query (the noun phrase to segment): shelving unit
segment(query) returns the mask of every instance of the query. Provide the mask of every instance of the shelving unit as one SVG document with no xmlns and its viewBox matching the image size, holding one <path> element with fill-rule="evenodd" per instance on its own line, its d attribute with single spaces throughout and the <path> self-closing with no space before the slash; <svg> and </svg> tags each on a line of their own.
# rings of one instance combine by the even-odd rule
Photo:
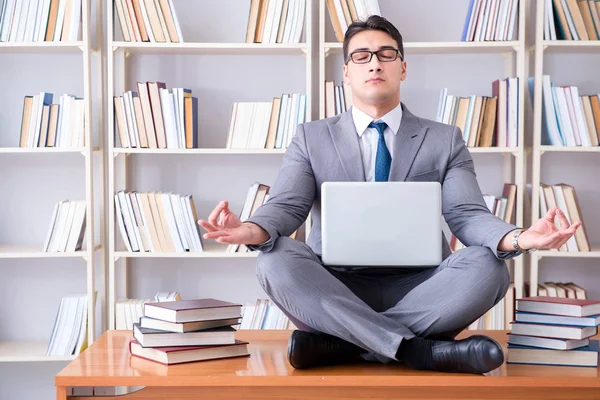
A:
<svg viewBox="0 0 600 400">
<path fill-rule="evenodd" d="M 70 148 L 34 148 L 0 147 L 0 157 L 13 157 L 24 158 L 46 154 L 50 163 L 61 155 L 72 154 L 74 168 L 81 168 L 81 157 L 74 153 L 80 153 L 83 158 L 85 173 L 86 227 L 83 250 L 74 252 L 43 252 L 43 243 L 31 244 L 0 244 L 0 259 L 6 260 L 47 259 L 65 259 L 82 258 L 85 263 L 86 284 L 88 325 L 87 339 L 89 344 L 95 340 L 96 314 L 94 306 L 95 280 L 95 252 L 101 248 L 101 244 L 97 244 L 94 236 L 95 226 L 95 205 L 93 171 L 92 102 L 91 56 L 94 51 L 91 44 L 90 24 L 91 0 L 82 0 L 82 40 L 73 42 L 0 42 L 0 56 L 6 54 L 34 54 L 42 56 L 81 55 L 82 61 L 83 93 L 76 93 L 84 98 L 85 102 L 84 110 L 86 123 L 84 131 L 86 146 Z M 0 340 L 0 362 L 21 362 L 66 361 L 74 359 L 76 355 L 66 356 L 46 356 L 48 340 Z M 46 219 L 40 220 L 38 225 L 32 228 L 46 231 L 52 215 L 48 214 Z M 0 264 L 0 273 L 5 274 L 7 270 Z M 25 319 L 28 310 L 19 310 Z M 17 142 L 19 131 L 13 131 L 14 137 Z M 41 82 L 38 91 L 47 90 Z M 50 328 L 45 334 L 49 339 L 52 332 Z M 8 175 L 12 171 L 2 171 Z M 35 280 L 36 276 L 31 276 L 30 280 Z M 82 291 L 80 287 L 73 291 Z M 43 297 L 39 297 L 38 301 L 43 301 Z M 57 310 L 53 308 L 53 317 Z"/>
<path fill-rule="evenodd" d="M 542 157 L 546 152 L 559 153 L 570 153 L 573 157 L 580 153 L 593 153 L 600 152 L 600 147 L 558 146 L 542 145 L 542 77 L 544 73 L 544 55 L 550 52 L 562 54 L 599 54 L 600 48 L 600 40 L 559 40 L 553 41 L 544 39 L 544 23 L 545 1 L 537 1 L 536 7 L 534 55 L 535 53 L 534 75 L 533 124 L 532 180 L 531 207 L 532 224 L 542 217 L 540 213 L 540 190 L 542 167 Z M 571 252 L 554 250 L 536 251 L 530 255 L 530 296 L 538 295 L 539 271 L 539 265 L 542 258 L 556 258 L 579 259 L 600 258 L 600 249 L 597 244 L 593 242 L 594 238 L 590 238 L 591 252 Z M 589 219 L 594 213 L 584 211 L 584 223 L 586 222 L 585 215 Z"/>
<path fill-rule="evenodd" d="M 523 226 L 524 222 L 524 205 L 526 152 L 525 151 L 525 138 L 526 134 L 524 122 L 525 87 L 527 82 L 526 71 L 525 20 L 525 1 L 521 0 L 519 4 L 518 21 L 518 40 L 512 41 L 498 41 L 476 42 L 449 41 L 415 42 L 407 41 L 404 34 L 404 51 L 407 58 L 413 55 L 435 55 L 472 54 L 476 55 L 501 54 L 505 57 L 505 76 L 518 77 L 520 81 L 519 90 L 519 128 L 520 136 L 517 148 L 478 147 L 469 149 L 472 154 L 501 154 L 504 158 L 504 179 L 506 183 L 511 182 L 517 185 L 516 214 L 516 225 Z M 324 2 L 320 2 L 319 18 L 319 118 L 325 117 L 325 92 L 324 83 L 326 79 L 326 63 L 332 56 L 339 57 L 342 53 L 342 43 L 326 41 L 326 24 L 332 24 Z M 518 256 L 511 261 L 514 265 L 514 277 L 516 298 L 522 297 L 524 284 L 524 256 Z M 391 7 L 392 0 L 379 0 L 382 15 L 389 19 L 385 13 L 386 6 Z M 402 35 L 402 26 L 395 24 L 399 30 Z M 410 108 L 410 103 L 406 105 Z M 394 23 L 393 19 L 389 20 Z"/>
<path fill-rule="evenodd" d="M 157 155 L 170 156 L 210 157 L 214 156 L 225 157 L 247 156 L 252 157 L 282 157 L 286 149 L 263 150 L 259 149 L 232 149 L 215 147 L 191 149 L 118 148 L 115 144 L 115 133 L 113 96 L 118 96 L 131 88 L 127 69 L 129 61 L 136 55 L 176 56 L 240 56 L 252 58 L 263 56 L 300 56 L 299 61 L 305 64 L 306 121 L 312 120 L 313 98 L 313 84 L 312 32 L 312 20 L 313 0 L 307 0 L 305 12 L 304 42 L 292 44 L 276 44 L 225 42 L 203 42 L 199 41 L 175 43 L 131 42 L 116 40 L 119 23 L 113 10 L 113 2 L 109 0 L 106 12 L 106 25 L 108 34 L 107 47 L 107 69 L 108 91 L 104 101 L 107 108 L 107 191 L 106 200 L 108 204 L 108 288 L 107 297 L 108 329 L 115 329 L 115 304 L 119 297 L 128 295 L 117 290 L 121 284 L 127 293 L 127 278 L 128 260 L 135 259 L 219 259 L 223 260 L 254 259 L 257 253 L 227 253 L 224 246 L 216 244 L 212 241 L 204 241 L 205 251 L 200 253 L 156 252 L 133 252 L 121 251 L 122 241 L 115 219 L 114 194 L 119 190 L 130 190 L 127 174 L 130 169 L 131 157 L 153 157 Z M 185 11 L 185 2 L 174 2 L 179 18 Z M 166 76 L 163 81 L 169 87 L 182 87 L 169 84 L 169 80 Z M 199 137 L 209 133 L 202 131 L 200 123 L 198 133 Z M 184 41 L 188 36 L 182 23 Z M 162 157 L 157 157 L 155 161 L 160 162 Z M 261 101 L 271 101 L 270 97 Z M 228 161 L 221 161 L 221 166 Z M 195 198 L 196 205 L 200 199 Z"/>
</svg>

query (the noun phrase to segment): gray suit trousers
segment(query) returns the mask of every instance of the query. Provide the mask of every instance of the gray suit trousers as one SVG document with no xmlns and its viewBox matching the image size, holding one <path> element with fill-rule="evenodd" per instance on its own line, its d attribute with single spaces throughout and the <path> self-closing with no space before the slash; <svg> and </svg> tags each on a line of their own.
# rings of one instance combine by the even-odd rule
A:
<svg viewBox="0 0 600 400">
<path fill-rule="evenodd" d="M 287 237 L 279 237 L 271 251 L 260 253 L 257 259 L 257 276 L 261 285 L 270 298 L 290 319 L 301 330 L 321 332 L 336 336 L 363 348 L 367 353 L 364 358 L 386 363 L 396 361 L 395 355 L 402 340 L 418 336 L 455 336 L 491 308 L 505 296 L 510 278 L 505 262 L 497 258 L 489 248 L 476 246 L 468 247 L 458 251 L 445 258 L 439 266 L 431 268 L 379 268 L 355 270 L 336 269 L 326 266 L 307 244 Z"/>
</svg>

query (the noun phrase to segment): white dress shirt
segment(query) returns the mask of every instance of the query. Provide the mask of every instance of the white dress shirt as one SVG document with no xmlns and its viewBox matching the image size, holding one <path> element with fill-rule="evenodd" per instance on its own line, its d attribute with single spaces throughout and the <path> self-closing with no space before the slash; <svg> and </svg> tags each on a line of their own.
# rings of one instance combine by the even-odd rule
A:
<svg viewBox="0 0 600 400">
<path fill-rule="evenodd" d="M 402 108 L 400 103 L 398 106 L 390 111 L 379 119 L 375 120 L 365 113 L 354 106 L 351 109 L 353 119 L 359 138 L 359 142 L 365 174 L 366 181 L 374 181 L 376 155 L 378 146 L 379 136 L 377 129 L 367 127 L 372 121 L 378 122 L 383 121 L 388 125 L 384 131 L 384 138 L 389 152 L 393 157 L 393 145 L 401 123 L 402 115 Z"/>
</svg>

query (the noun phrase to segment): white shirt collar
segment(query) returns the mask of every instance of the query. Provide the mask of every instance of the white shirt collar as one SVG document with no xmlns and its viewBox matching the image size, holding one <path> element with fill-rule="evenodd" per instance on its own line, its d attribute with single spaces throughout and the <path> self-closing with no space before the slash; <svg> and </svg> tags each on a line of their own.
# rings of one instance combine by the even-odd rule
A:
<svg viewBox="0 0 600 400">
<path fill-rule="evenodd" d="M 397 133 L 399 129 L 402 117 L 402 107 L 400 102 L 396 107 L 377 120 L 384 121 L 394 134 L 398 134 Z M 351 109 L 353 120 L 359 137 L 361 137 L 364 132 L 367 128 L 370 123 L 374 121 L 374 119 L 364 112 L 360 110 L 353 105 Z"/>
</svg>

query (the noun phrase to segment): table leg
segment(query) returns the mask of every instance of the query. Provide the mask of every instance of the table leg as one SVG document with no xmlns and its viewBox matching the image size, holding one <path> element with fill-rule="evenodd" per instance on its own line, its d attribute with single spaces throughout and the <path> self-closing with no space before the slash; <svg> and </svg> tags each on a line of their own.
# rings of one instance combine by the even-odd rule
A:
<svg viewBox="0 0 600 400">
<path fill-rule="evenodd" d="M 56 389 L 56 400 L 66 400 L 67 398 L 67 387 L 63 386 L 57 386 Z"/>
</svg>

